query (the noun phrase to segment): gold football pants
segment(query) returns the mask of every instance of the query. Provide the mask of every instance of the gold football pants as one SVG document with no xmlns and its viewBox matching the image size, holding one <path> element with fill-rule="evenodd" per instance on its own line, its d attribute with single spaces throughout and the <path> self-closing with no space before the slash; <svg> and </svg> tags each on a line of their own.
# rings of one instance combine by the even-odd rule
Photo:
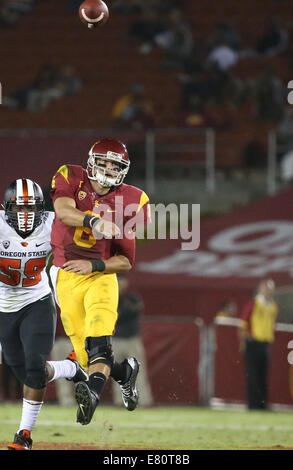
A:
<svg viewBox="0 0 293 470">
<path fill-rule="evenodd" d="M 118 297 L 118 284 L 116 274 L 93 273 L 86 275 L 82 275 L 65 271 L 60 269 L 58 273 L 57 284 L 57 294 L 61 312 L 61 318 L 64 329 L 66 333 L 70 338 L 79 362 L 83 368 L 88 369 L 88 357 L 85 347 L 85 338 L 90 337 L 113 336 L 115 326 L 117 319 Z"/>
</svg>

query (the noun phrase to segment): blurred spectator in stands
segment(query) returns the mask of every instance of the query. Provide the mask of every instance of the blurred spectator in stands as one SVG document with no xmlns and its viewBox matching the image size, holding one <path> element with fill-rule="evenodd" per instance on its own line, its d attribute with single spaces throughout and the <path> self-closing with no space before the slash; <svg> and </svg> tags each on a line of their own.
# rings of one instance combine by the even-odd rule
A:
<svg viewBox="0 0 293 470">
<path fill-rule="evenodd" d="M 65 94 L 65 86 L 62 82 L 58 82 L 57 81 L 55 85 L 51 85 L 50 81 L 44 79 L 34 88 L 29 91 L 27 97 L 26 106 L 26 110 L 30 112 L 35 113 L 43 111 L 47 109 L 54 100 L 62 98 Z"/>
<path fill-rule="evenodd" d="M 191 99 L 193 104 L 196 100 L 203 104 L 212 98 L 218 101 L 222 99 L 225 87 L 227 86 L 227 75 L 215 65 L 214 65 L 206 69 L 200 67 L 200 66 L 193 69 L 189 69 L 187 73 L 179 75 L 178 80 L 182 88 L 182 107 L 187 110 L 189 109 Z"/>
<path fill-rule="evenodd" d="M 137 381 L 137 385 L 139 392 L 139 406 L 151 406 L 153 401 L 151 390 L 147 375 L 145 352 L 140 330 L 140 324 L 144 309 L 144 303 L 142 297 L 136 293 L 129 291 L 129 281 L 126 275 L 122 274 L 118 274 L 119 293 L 118 318 L 115 328 L 115 333 L 112 339 L 114 356 L 117 361 L 121 361 L 131 353 L 137 358 L 140 363 L 140 367 Z M 119 385 L 113 381 L 113 398 L 116 405 L 121 404 L 121 391 Z"/>
<path fill-rule="evenodd" d="M 113 126 L 119 129 L 126 129 L 138 132 L 155 127 L 155 123 L 153 105 L 145 96 L 145 87 L 139 83 L 135 83 L 130 88 L 129 92 L 119 98 L 114 105 L 111 112 L 111 117 Z M 135 155 L 136 165 L 136 177 L 144 177 L 145 173 L 145 144 L 143 139 L 137 138 L 128 143 L 128 150 L 131 155 Z"/>
<path fill-rule="evenodd" d="M 271 56 L 275 56 L 282 53 L 287 49 L 289 42 L 289 34 L 285 29 L 280 26 L 279 22 L 276 18 L 272 18 L 272 19 L 266 30 L 257 42 L 256 48 L 256 52 L 261 55 Z"/>
<path fill-rule="evenodd" d="M 52 86 L 56 83 L 59 74 L 58 70 L 54 65 L 50 64 L 45 64 L 40 67 L 40 68 L 34 80 L 33 81 L 32 87 L 34 87 L 38 86 L 41 82 L 45 80 Z"/>
<path fill-rule="evenodd" d="M 238 51 L 233 50 L 224 40 L 221 40 L 213 47 L 207 56 L 205 63 L 207 67 L 216 64 L 221 71 L 226 71 L 237 64 L 239 59 Z"/>
<path fill-rule="evenodd" d="M 238 108 L 245 104 L 252 96 L 250 81 L 249 79 L 241 79 L 233 74 L 231 69 L 223 74 L 222 81 L 223 84 L 221 92 L 220 100 L 224 102 L 226 101 L 232 103 Z"/>
<path fill-rule="evenodd" d="M 186 63 L 181 73 L 177 76 L 177 80 L 181 88 L 181 106 L 183 110 L 188 110 L 192 108 L 192 110 L 195 103 L 204 102 L 206 98 L 208 92 L 207 87 L 207 80 L 205 80 L 205 72 L 202 68 L 200 64 L 195 65 L 190 63 Z"/>
<path fill-rule="evenodd" d="M 33 81 L 31 83 L 20 89 L 8 97 L 3 97 L 3 102 L 2 104 L 11 108 L 22 109 L 27 109 L 27 103 L 29 95 L 32 91 L 38 89 L 40 84 L 44 82 L 51 86 L 55 85 L 58 76 L 58 72 L 56 68 L 50 64 L 46 64 L 41 67 Z"/>
<path fill-rule="evenodd" d="M 205 119 L 203 109 L 203 105 L 196 95 L 190 97 L 188 109 L 179 110 L 176 114 L 178 118 L 177 126 L 180 127 L 191 127 L 189 128 L 205 127 Z"/>
<path fill-rule="evenodd" d="M 62 66 L 58 74 L 58 78 L 56 82 L 61 83 L 64 85 L 64 94 L 65 96 L 69 96 L 78 92 L 82 89 L 82 80 L 77 76 L 76 71 L 73 65 L 67 64 L 63 66 Z"/>
<path fill-rule="evenodd" d="M 207 42 L 209 49 L 213 48 L 217 45 L 223 43 L 225 44 L 234 51 L 239 51 L 241 47 L 242 43 L 242 39 L 239 33 L 235 29 L 230 21 L 226 20 L 222 20 L 217 23 L 215 32 L 212 36 L 208 38 Z"/>
<path fill-rule="evenodd" d="M 232 126 L 233 122 L 233 117 L 235 108 L 232 102 L 227 100 L 227 101 L 220 102 L 213 98 L 209 98 L 204 105 L 204 111 L 203 111 L 205 126 L 212 128 L 218 131 L 223 131 L 228 129 Z"/>
<path fill-rule="evenodd" d="M 27 98 L 29 93 L 33 88 L 33 84 L 30 84 L 26 86 L 25 87 L 18 90 L 11 95 L 9 96 L 3 96 L 2 99 L 2 105 L 9 108 L 19 109 L 22 110 L 26 108 Z"/>
<path fill-rule="evenodd" d="M 18 22 L 22 14 L 28 13 L 32 8 L 36 0 L 3 0 L 0 11 L 0 26 L 5 27 L 13 26 L 14 24 Z"/>
<path fill-rule="evenodd" d="M 145 88 L 140 82 L 132 85 L 129 92 L 118 99 L 112 109 L 112 117 L 113 123 L 116 127 L 136 130 L 140 130 L 153 127 L 154 123 L 154 117 L 152 103 L 145 98 Z"/>
<path fill-rule="evenodd" d="M 129 32 L 130 37 L 138 41 L 141 41 L 142 43 L 139 50 L 142 54 L 146 54 L 150 53 L 155 44 L 155 38 L 157 34 L 161 33 L 166 30 L 166 22 L 159 12 L 155 9 L 153 9 L 151 5 L 145 4 L 141 9 L 139 17 L 134 21 L 130 27 Z"/>
<path fill-rule="evenodd" d="M 82 81 L 76 74 L 73 65 L 65 65 L 59 70 L 47 63 L 46 65 L 42 66 L 36 77 L 32 83 L 17 91 L 8 97 L 3 97 L 2 105 L 12 108 L 26 110 L 30 112 L 39 112 L 48 108 L 52 101 L 78 92 L 82 87 Z"/>
<path fill-rule="evenodd" d="M 60 70 L 57 70 L 55 75 L 51 75 L 49 70 L 47 77 L 43 74 L 41 80 L 37 81 L 37 85 L 28 94 L 27 98 L 26 109 L 31 112 L 39 112 L 48 108 L 53 101 L 73 94 L 81 90 L 82 86 L 81 79 L 77 76 L 74 67 L 71 65 L 67 64 L 62 66 Z"/>
<path fill-rule="evenodd" d="M 278 313 L 278 308 L 273 296 L 275 289 L 275 282 L 271 279 L 264 279 L 258 284 L 256 296 L 244 306 L 241 316 L 241 323 L 239 329 L 239 339 L 240 351 L 244 353 L 248 409 L 254 409 L 263 410 L 267 409 L 268 391 L 268 374 L 270 358 L 270 349 L 274 339 L 274 332 L 276 320 Z"/>
<path fill-rule="evenodd" d="M 225 299 L 220 305 L 220 310 L 217 312 L 216 317 L 217 318 L 235 318 L 237 315 L 237 305 L 235 301 L 229 299 Z"/>
<path fill-rule="evenodd" d="M 256 85 L 256 97 L 258 105 L 258 119 L 264 122 L 279 123 L 284 115 L 284 110 L 286 99 L 286 89 L 281 80 L 277 75 L 275 70 L 273 67 L 269 66 Z"/>
<path fill-rule="evenodd" d="M 183 18 L 182 12 L 177 9 L 173 9 L 168 16 L 168 24 L 166 30 L 156 35 L 154 39 L 155 44 L 164 51 L 164 57 L 163 66 L 167 68 L 173 68 L 182 67 L 191 57 L 193 51 L 194 45 L 192 30 L 190 26 Z"/>
</svg>

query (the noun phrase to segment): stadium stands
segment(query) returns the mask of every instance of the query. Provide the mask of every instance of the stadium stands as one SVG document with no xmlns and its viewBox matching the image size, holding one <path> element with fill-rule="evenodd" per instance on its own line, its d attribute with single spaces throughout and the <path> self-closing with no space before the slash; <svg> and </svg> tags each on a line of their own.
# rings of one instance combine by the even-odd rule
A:
<svg viewBox="0 0 293 470">
<path fill-rule="evenodd" d="M 139 45 L 128 36 L 129 27 L 136 17 L 135 14 L 119 16 L 117 12 L 112 12 L 108 24 L 97 30 L 90 31 L 82 25 L 75 11 L 68 7 L 68 2 L 55 0 L 49 2 L 37 2 L 29 13 L 25 15 L 13 27 L 1 29 L 2 39 L 0 46 L 0 55 L 3 66 L 0 78 L 3 96 L 7 96 L 31 82 L 44 64 L 52 64 L 59 67 L 65 64 L 72 64 L 84 82 L 84 89 L 79 93 L 54 102 L 46 112 L 29 114 L 23 111 L 17 111 L 0 107 L 1 129 L 98 129 L 111 127 L 110 111 L 117 98 L 126 92 L 134 81 L 145 84 L 147 98 L 154 103 L 157 127 L 173 127 L 178 125 L 178 117 L 180 110 L 181 91 L 177 80 L 178 70 L 162 70 L 162 52 L 155 47 L 150 54 L 140 54 Z M 254 47 L 259 34 L 265 27 L 273 15 L 280 15 L 289 31 L 292 27 L 288 20 L 291 6 L 288 0 L 278 2 L 274 0 L 254 2 L 250 1 L 235 4 L 232 0 L 225 0 L 220 3 L 213 1 L 205 3 L 186 0 L 182 6 L 184 15 L 193 28 L 195 41 L 202 42 L 213 30 L 218 21 L 224 17 L 232 22 L 236 29 L 245 40 L 245 49 Z M 219 132 L 216 136 L 216 163 L 218 167 L 237 167 L 243 164 L 243 147 L 252 137 L 266 146 L 268 130 L 275 125 L 255 122 L 255 109 L 253 104 L 247 103 L 237 109 L 232 129 Z M 283 82 L 287 83 L 292 77 L 292 44 L 288 51 L 276 57 L 250 57 L 240 60 L 233 70 L 234 75 L 243 79 L 249 77 L 258 78 L 267 64 L 274 64 Z"/>
</svg>

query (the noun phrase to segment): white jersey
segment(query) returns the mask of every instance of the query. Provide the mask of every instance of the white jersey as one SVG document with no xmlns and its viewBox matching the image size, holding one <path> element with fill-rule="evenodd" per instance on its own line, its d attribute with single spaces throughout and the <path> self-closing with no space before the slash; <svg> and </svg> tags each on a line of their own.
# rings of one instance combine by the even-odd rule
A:
<svg viewBox="0 0 293 470">
<path fill-rule="evenodd" d="M 44 212 L 43 223 L 35 229 L 31 235 L 23 238 L 5 221 L 5 211 L 0 211 L 0 312 L 13 312 L 18 311 L 25 306 L 38 300 L 51 292 L 48 277 L 46 271 L 46 267 L 51 251 L 51 228 L 55 213 L 46 211 Z"/>
</svg>

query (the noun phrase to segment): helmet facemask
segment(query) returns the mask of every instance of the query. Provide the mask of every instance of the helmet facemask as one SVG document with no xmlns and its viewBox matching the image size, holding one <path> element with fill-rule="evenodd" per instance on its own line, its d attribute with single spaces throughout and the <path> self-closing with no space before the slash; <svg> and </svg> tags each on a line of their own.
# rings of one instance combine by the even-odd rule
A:
<svg viewBox="0 0 293 470">
<path fill-rule="evenodd" d="M 25 238 L 31 234 L 43 221 L 44 207 L 44 200 L 41 188 L 35 183 L 27 179 L 19 180 L 21 179 L 15 181 L 7 188 L 4 199 L 3 206 L 7 223 L 23 238 Z"/>
<path fill-rule="evenodd" d="M 42 218 L 44 209 L 43 207 L 43 203 L 25 204 L 19 205 L 10 202 L 6 204 L 5 212 L 7 223 L 15 229 L 18 234 L 24 238 L 32 233 L 42 222 Z M 28 210 L 23 210 L 24 207 Z"/>
<path fill-rule="evenodd" d="M 99 154 L 90 152 L 87 164 L 87 172 L 89 179 L 93 180 L 99 183 L 102 187 L 109 188 L 113 186 L 119 186 L 123 181 L 128 172 L 130 163 L 128 160 L 123 159 L 122 155 L 111 151 L 109 151 L 105 154 Z M 114 163 L 119 166 L 119 169 L 110 169 L 106 168 L 106 161 L 110 161 Z M 113 175 L 109 175 L 110 172 Z"/>
</svg>

